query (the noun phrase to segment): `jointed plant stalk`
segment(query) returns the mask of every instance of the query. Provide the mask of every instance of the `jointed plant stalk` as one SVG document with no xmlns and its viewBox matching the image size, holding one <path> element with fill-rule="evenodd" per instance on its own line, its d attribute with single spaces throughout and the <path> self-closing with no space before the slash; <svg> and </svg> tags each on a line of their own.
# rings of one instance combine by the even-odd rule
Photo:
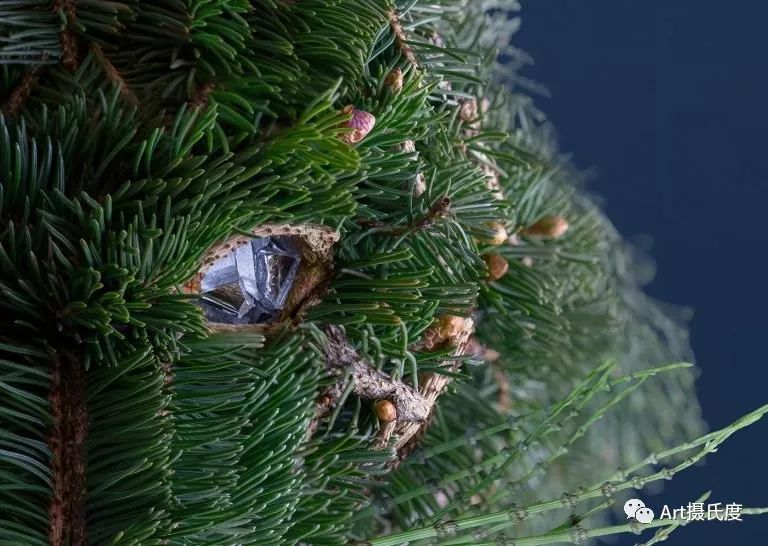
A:
<svg viewBox="0 0 768 546">
<path fill-rule="evenodd" d="M 454 534 L 471 529 L 509 522 L 521 523 L 527 519 L 545 512 L 573 507 L 582 502 L 605 496 L 607 490 L 612 495 L 631 488 L 640 489 L 649 483 L 664 479 L 670 479 L 677 473 L 694 464 L 708 454 L 716 451 L 717 447 L 735 432 L 754 423 L 768 413 L 768 404 L 744 416 L 727 427 L 705 435 L 697 439 L 651 455 L 625 470 L 618 471 L 601 482 L 572 493 L 566 493 L 560 498 L 521 507 L 475 516 L 459 517 L 453 520 L 440 522 L 380 538 L 374 538 L 368 542 L 373 546 L 394 546 L 406 542 L 428 538 L 439 537 L 445 533 Z M 658 465 L 660 461 L 697 448 L 699 449 L 674 466 L 662 468 L 646 475 L 632 475 L 646 467 Z M 615 526 L 594 531 L 592 536 L 641 529 L 636 522 L 631 525 Z M 658 519 L 649 526 L 668 525 L 674 524 L 674 520 Z M 746 514 L 763 514 L 768 508 L 742 510 Z M 533 537 L 526 544 L 547 544 L 552 542 L 536 542 L 536 540 L 546 540 L 546 537 Z M 567 530 L 553 538 L 569 536 Z M 515 539 L 515 544 L 519 544 L 521 539 Z"/>
</svg>

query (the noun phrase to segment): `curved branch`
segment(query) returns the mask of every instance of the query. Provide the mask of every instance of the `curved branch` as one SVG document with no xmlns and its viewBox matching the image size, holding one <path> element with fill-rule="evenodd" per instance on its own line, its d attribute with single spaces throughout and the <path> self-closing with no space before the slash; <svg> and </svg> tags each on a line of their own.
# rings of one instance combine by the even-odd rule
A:
<svg viewBox="0 0 768 546">
<path fill-rule="evenodd" d="M 382 423 L 373 447 L 379 449 L 386 446 L 393 435 L 397 437 L 395 445 L 401 461 L 407 454 L 411 445 L 426 427 L 437 399 L 451 380 L 450 376 L 434 373 L 427 374 L 418 390 L 413 387 L 380 371 L 357 353 L 338 326 L 326 326 L 327 341 L 323 349 L 327 366 L 330 371 L 339 375 L 348 373 L 353 383 L 352 392 L 361 397 L 371 400 L 390 400 L 396 407 L 396 419 L 390 422 Z M 455 347 L 454 356 L 464 355 L 474 327 L 473 319 L 464 319 L 460 327 L 442 341 Z M 346 388 L 341 377 L 338 382 L 326 391 L 318 401 L 317 413 L 314 423 L 334 406 Z M 446 363 L 446 371 L 456 371 L 461 363 L 460 358 Z"/>
<path fill-rule="evenodd" d="M 327 337 L 327 342 L 324 348 L 326 364 L 331 371 L 340 375 L 348 371 L 353 382 L 353 392 L 360 397 L 372 400 L 389 400 L 395 405 L 397 413 L 396 423 L 423 423 L 429 415 L 432 407 L 426 398 L 418 391 L 411 386 L 378 370 L 374 366 L 359 355 L 347 340 L 339 326 L 328 326 L 325 330 Z"/>
<path fill-rule="evenodd" d="M 398 437 L 395 447 L 398 453 L 400 462 L 409 454 L 413 445 L 420 437 L 429 424 L 428 420 L 420 423 L 400 423 L 393 433 Z M 429 406 L 430 411 L 448 384 L 452 381 L 452 377 L 444 374 L 431 373 L 421 382 L 420 389 L 421 395 L 425 398 Z M 466 353 L 469 342 L 474 330 L 474 322 L 472 318 L 463 319 L 460 328 L 453 332 L 445 339 L 445 343 L 454 347 L 453 356 L 460 357 Z M 462 360 L 458 358 L 445 364 L 446 371 L 454 372 L 458 370 L 461 365 Z"/>
</svg>

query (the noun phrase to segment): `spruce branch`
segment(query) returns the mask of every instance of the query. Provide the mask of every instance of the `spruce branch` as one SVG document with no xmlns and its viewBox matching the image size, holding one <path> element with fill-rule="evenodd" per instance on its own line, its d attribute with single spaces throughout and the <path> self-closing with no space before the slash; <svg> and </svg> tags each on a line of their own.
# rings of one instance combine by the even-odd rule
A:
<svg viewBox="0 0 768 546">
<path fill-rule="evenodd" d="M 533 445 L 562 427 L 564 423 L 578 415 L 594 396 L 604 388 L 614 389 L 625 383 L 631 383 L 628 387 L 614 394 L 611 398 L 592 413 L 585 423 L 581 424 L 548 458 L 547 463 L 552 462 L 566 453 L 569 447 L 585 434 L 588 428 L 604 416 L 608 411 L 641 385 L 649 378 L 662 373 L 692 366 L 688 363 L 675 363 L 640 371 L 613 379 L 609 377 L 615 366 L 613 362 L 607 362 L 594 370 L 570 395 L 554 406 L 544 418 L 511 453 L 500 452 L 473 466 L 445 477 L 441 483 L 448 484 L 458 479 L 491 469 L 473 487 L 463 493 L 467 498 L 480 493 L 501 476 L 503 471 L 519 458 Z M 433 519 L 437 520 L 459 505 L 459 499 L 454 499 L 434 514 Z M 515 481 L 524 482 L 535 473 L 535 468 Z M 418 491 L 415 489 L 408 494 L 415 495 Z"/>
<path fill-rule="evenodd" d="M 603 426 L 631 422 L 637 441 L 621 445 L 623 459 L 643 445 L 667 445 L 673 436 L 697 437 L 693 390 L 683 377 L 656 389 L 646 380 L 643 395 L 657 415 L 640 423 L 608 411 L 638 387 L 651 369 L 596 409 L 591 398 L 620 383 L 606 366 L 566 404 L 548 407 L 595 363 L 623 355 L 629 371 L 647 363 L 685 358 L 679 349 L 661 350 L 656 337 L 608 345 L 600 320 L 617 309 L 615 293 L 604 307 L 599 291 L 624 293 L 627 267 L 602 249 L 617 238 L 594 209 L 582 204 L 540 125 L 544 120 L 526 96 L 500 87 L 494 50 L 510 55 L 508 14 L 515 0 L 400 4 L 359 0 L 339 2 L 85 2 L 54 0 L 30 11 L 27 2 L 0 2 L 3 118 L 0 125 L 0 170 L 0 279 L 1 467 L 12 467 L 17 486 L 0 487 L 0 543 L 16 544 L 232 544 L 341 544 L 376 532 L 377 521 L 394 530 L 412 529 L 446 544 L 474 543 L 526 520 L 530 511 L 557 518 L 562 508 L 650 480 L 639 467 L 594 484 L 595 496 L 564 495 L 560 471 L 566 464 L 589 485 L 599 477 L 580 463 L 605 445 L 576 443 L 585 433 L 604 434 Z M 309 247 L 283 312 L 271 325 L 207 325 L 190 295 L 174 292 L 205 265 L 207 250 L 234 235 L 243 237 L 290 235 Z M 482 366 L 460 369 L 471 356 L 489 359 L 493 352 L 470 342 L 476 313 L 482 320 L 478 339 L 502 353 L 505 376 Z M 79 347 L 76 357 L 54 347 L 62 362 L 24 346 L 27 338 L 59 328 L 45 343 Z M 683 345 L 675 325 L 631 315 L 625 328 L 660 327 L 668 345 Z M 609 504 L 595 502 L 545 536 L 570 532 Z M 532 485 L 549 504 L 509 508 L 510 495 Z M 388 478 L 386 501 L 371 489 L 424 438 L 427 443 Z M 685 415 L 661 416 L 673 401 L 685 400 Z M 369 407 L 379 420 L 378 434 L 360 413 Z M 529 465 L 550 471 L 545 481 L 532 480 Z M 352 122 L 357 136 L 340 139 L 341 125 Z M 455 396 L 440 396 L 450 382 L 462 379 Z M 354 104 L 351 120 L 339 113 L 342 104 Z M 661 470 L 658 479 L 671 477 L 678 467 Z M 635 311 L 617 307 L 619 321 Z M 533 256 L 536 268 L 519 266 Z"/>
<path fill-rule="evenodd" d="M 565 542 L 576 544 L 584 544 L 588 539 L 625 533 L 639 534 L 646 530 L 653 529 L 663 529 L 666 533 L 657 533 L 657 537 L 666 537 L 673 529 L 690 524 L 687 520 L 671 518 L 669 519 L 657 519 L 648 524 L 641 524 L 633 522 L 626 524 L 609 526 L 593 529 L 587 529 L 580 525 L 574 526 L 567 530 L 539 535 L 510 539 L 506 540 L 508 544 L 516 546 L 542 546 L 552 544 L 561 544 Z M 504 543 L 504 537 L 492 542 L 485 541 L 479 542 L 473 542 L 473 546 L 497 546 Z M 757 515 L 763 513 L 763 509 L 744 509 L 741 513 L 747 515 Z M 655 538 L 645 544 L 653 544 L 665 538 Z M 447 543 L 438 542 L 439 546 Z"/>
<path fill-rule="evenodd" d="M 376 402 L 387 400 L 394 404 L 395 418 L 383 420 L 373 448 L 380 449 L 387 445 L 391 436 L 396 436 L 397 440 L 394 447 L 398 450 L 399 458 L 394 465 L 405 459 L 419 436 L 424 431 L 437 399 L 451 380 L 450 374 L 426 373 L 417 389 L 376 369 L 372 364 L 359 356 L 338 326 L 326 326 L 325 331 L 327 340 L 323 347 L 324 356 L 327 368 L 340 377 L 339 381 L 325 391 L 317 401 L 315 421 L 339 404 L 345 393 L 350 391 L 359 396 Z M 448 333 L 443 341 L 455 348 L 451 356 L 456 357 L 463 355 L 474 328 L 473 319 L 461 319 Z M 453 372 L 461 365 L 461 359 L 456 358 L 445 365 L 446 371 Z M 316 429 L 316 422 L 310 429 Z"/>
<path fill-rule="evenodd" d="M 591 538 L 627 533 L 638 535 L 647 530 L 656 529 L 656 533 L 647 541 L 638 546 L 651 546 L 667 540 L 672 532 L 689 524 L 705 520 L 692 520 L 676 518 L 656 519 L 648 524 L 641 524 L 634 520 L 625 524 L 589 529 L 580 524 L 584 517 L 580 517 L 548 532 L 539 535 L 516 538 L 508 537 L 504 532 L 492 542 L 483 541 L 473 542 L 473 546 L 497 546 L 501 545 L 516 546 L 540 546 L 563 543 L 582 544 Z M 448 546 L 462 544 L 466 544 L 467 536 L 441 540 L 435 544 L 442 546 Z M 740 515 L 760 515 L 768 513 L 768 506 L 758 508 L 744 508 L 740 511 Z M 612 502 L 606 501 L 595 506 L 587 515 L 609 507 Z M 706 501 L 712 493 L 708 491 L 697 498 L 694 502 L 700 503 Z M 440 528 L 444 532 L 450 532 L 453 528 L 450 524 Z"/>
<path fill-rule="evenodd" d="M 391 499 L 393 506 L 432 492 L 433 485 L 448 486 L 470 476 L 484 475 L 484 477 L 468 489 L 462 492 L 462 498 L 467 498 L 480 493 L 501 476 L 504 470 L 523 454 L 535 442 L 558 429 L 563 421 L 573 418 L 586 403 L 609 383 L 608 377 L 614 365 L 608 361 L 597 368 L 575 388 L 572 394 L 553 406 L 540 422 L 515 449 L 502 451 L 491 456 L 480 462 L 443 476 L 436 484 L 420 484 Z M 436 521 L 451 510 L 462 507 L 459 499 L 455 498 L 433 514 Z M 615 384 L 627 381 L 627 376 L 615 379 Z M 660 370 L 649 371 L 640 378 L 645 377 Z M 441 451 L 435 453 L 427 452 L 424 456 L 433 456 Z M 510 426 L 506 424 L 504 430 Z"/>
</svg>

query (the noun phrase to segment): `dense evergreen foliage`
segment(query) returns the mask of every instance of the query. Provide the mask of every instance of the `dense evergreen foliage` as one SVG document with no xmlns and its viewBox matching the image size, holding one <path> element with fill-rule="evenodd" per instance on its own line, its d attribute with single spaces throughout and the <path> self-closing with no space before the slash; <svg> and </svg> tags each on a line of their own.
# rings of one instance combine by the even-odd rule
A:
<svg viewBox="0 0 768 546">
<path fill-rule="evenodd" d="M 0 453 L 0 544 L 38 545 L 293 544 L 547 544 L 636 529 L 631 524 L 601 528 L 623 491 L 669 477 L 711 451 L 731 433 L 763 416 L 764 407 L 726 429 L 704 435 L 694 391 L 690 356 L 683 312 L 654 302 L 642 293 L 653 267 L 625 244 L 581 187 L 580 178 L 558 153 L 548 124 L 529 97 L 532 86 L 517 74 L 528 58 L 509 43 L 517 24 L 515 1 L 348 0 L 16 0 L 0 2 Z M 282 226 L 295 238 L 320 231 L 335 241 L 328 253 L 308 253 L 289 308 L 273 324 L 239 328 L 207 324 L 190 286 L 213 247 L 272 227 Z M 662 521 L 656 541 L 678 525 Z"/>
</svg>

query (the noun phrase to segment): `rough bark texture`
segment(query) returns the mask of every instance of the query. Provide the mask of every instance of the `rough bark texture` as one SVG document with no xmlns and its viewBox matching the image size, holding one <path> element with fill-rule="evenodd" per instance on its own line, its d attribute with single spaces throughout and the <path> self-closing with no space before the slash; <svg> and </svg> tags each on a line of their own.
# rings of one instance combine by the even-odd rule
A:
<svg viewBox="0 0 768 546">
<path fill-rule="evenodd" d="M 86 405 L 84 372 L 78 362 L 56 358 L 53 365 L 53 383 L 50 398 L 53 421 L 53 427 L 49 443 L 52 453 L 52 474 L 53 488 L 49 516 L 49 541 L 52 546 L 85 546 L 87 542 L 86 509 L 86 472 L 85 441 L 88 434 L 88 417 Z"/>
<path fill-rule="evenodd" d="M 414 388 L 399 380 L 391 378 L 388 374 L 377 370 L 368 362 L 360 356 L 346 339 L 340 328 L 335 326 L 327 326 L 326 331 L 328 342 L 324 348 L 326 363 L 330 369 L 340 374 L 348 370 L 354 383 L 353 392 L 360 397 L 372 400 L 389 400 L 397 407 L 397 423 L 413 422 L 420 423 L 427 419 L 431 410 L 431 406 L 425 398 Z"/>
<path fill-rule="evenodd" d="M 420 437 L 420 433 L 424 431 L 429 424 L 428 419 L 420 422 L 398 422 L 398 426 L 392 433 L 398 437 L 395 446 L 401 459 L 409 451 L 408 446 Z M 425 380 L 420 382 L 420 394 L 427 402 L 429 409 L 429 413 L 440 395 L 452 379 L 448 376 L 432 373 L 426 376 Z M 474 330 L 474 320 L 466 319 L 459 330 L 453 334 L 445 341 L 455 348 L 453 355 L 459 357 L 464 355 L 468 344 Z M 453 372 L 458 370 L 462 361 L 458 359 L 445 364 L 446 369 Z"/>
<path fill-rule="evenodd" d="M 382 423 L 372 447 L 379 449 L 387 446 L 392 435 L 397 437 L 395 444 L 400 460 L 406 457 L 417 440 L 429 424 L 433 407 L 440 395 L 451 380 L 448 376 L 432 373 L 424 375 L 419 390 L 376 369 L 373 365 L 358 355 L 338 326 L 327 326 L 325 330 L 327 338 L 324 351 L 327 369 L 339 376 L 339 381 L 325 390 L 316 403 L 316 412 L 310 428 L 310 435 L 316 429 L 318 420 L 333 409 L 345 389 L 345 378 L 353 382 L 353 391 L 357 396 L 374 401 L 389 400 L 396 406 L 397 418 L 390 422 Z M 473 319 L 466 318 L 460 320 L 460 326 L 439 341 L 455 348 L 454 355 L 458 357 L 464 354 L 474 329 Z M 461 364 L 461 359 L 446 362 L 446 370 L 456 371 Z"/>
</svg>

